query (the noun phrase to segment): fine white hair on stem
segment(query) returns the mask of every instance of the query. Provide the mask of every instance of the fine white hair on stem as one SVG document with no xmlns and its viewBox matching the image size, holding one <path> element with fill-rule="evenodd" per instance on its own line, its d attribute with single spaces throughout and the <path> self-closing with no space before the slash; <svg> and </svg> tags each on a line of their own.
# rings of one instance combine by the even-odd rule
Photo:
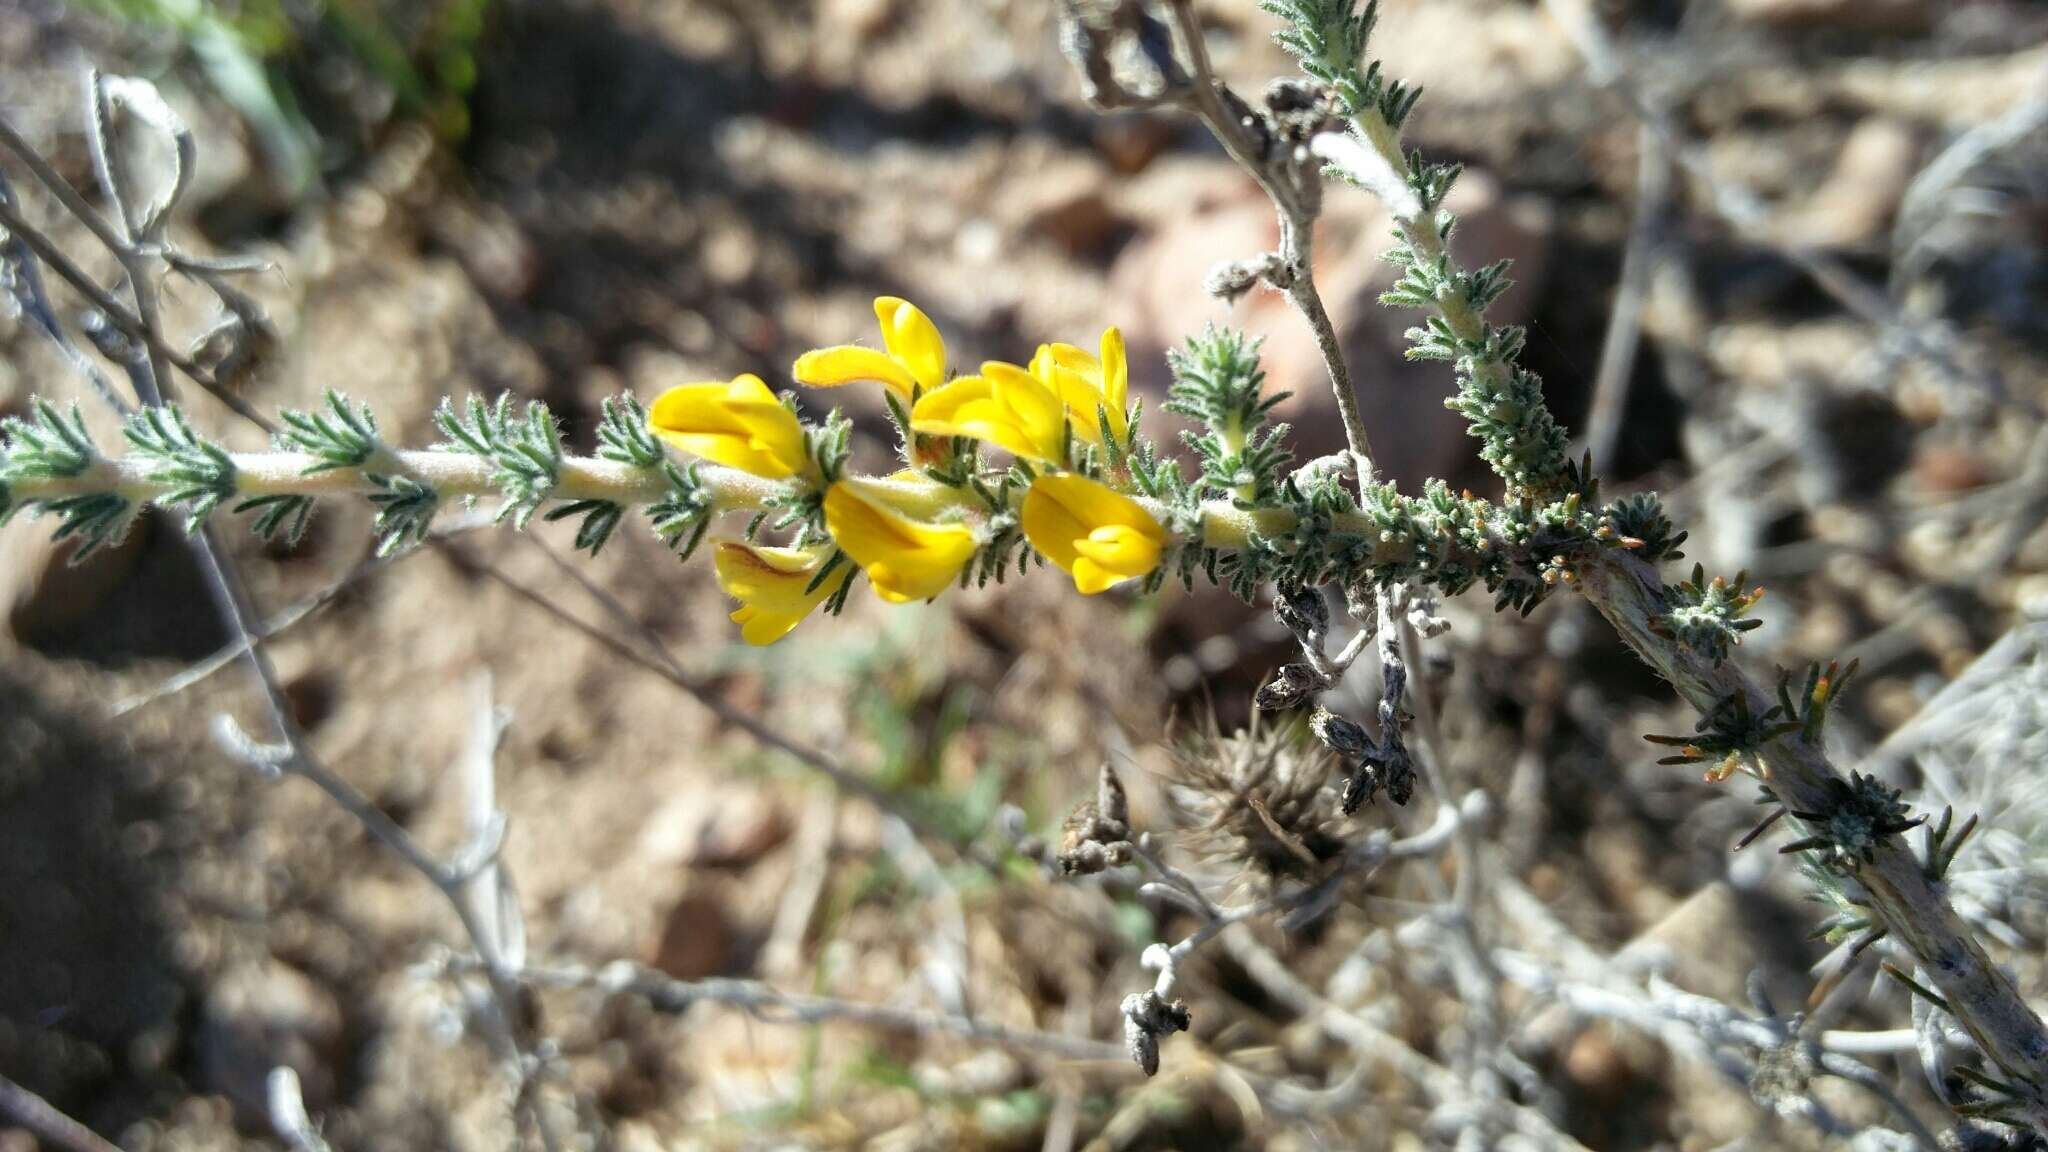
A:
<svg viewBox="0 0 2048 1152">
<path fill-rule="evenodd" d="M 1421 203 L 1400 172 L 1396 171 L 1379 152 L 1349 132 L 1327 132 L 1315 136 L 1309 144 L 1313 154 L 1326 162 L 1339 173 L 1386 203 L 1390 211 L 1400 218 L 1413 218 L 1422 211 Z"/>
</svg>

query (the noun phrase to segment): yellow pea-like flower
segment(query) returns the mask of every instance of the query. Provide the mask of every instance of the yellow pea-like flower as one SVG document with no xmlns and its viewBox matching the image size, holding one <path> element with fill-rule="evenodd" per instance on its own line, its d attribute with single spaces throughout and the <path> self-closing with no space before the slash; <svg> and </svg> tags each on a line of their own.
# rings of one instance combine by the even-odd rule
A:
<svg viewBox="0 0 2048 1152">
<path fill-rule="evenodd" d="M 729 617 L 741 626 L 741 635 L 750 645 L 769 645 L 788 633 L 837 588 L 837 579 L 829 578 L 811 587 L 830 549 L 805 549 L 757 546 L 735 541 L 718 542 L 713 560 L 720 588 L 740 603 Z"/>
<path fill-rule="evenodd" d="M 1074 345 L 1059 343 L 1040 346 L 1031 364 L 1031 373 L 1059 396 L 1073 422 L 1075 432 L 1091 444 L 1102 445 L 1099 410 L 1106 413 L 1111 430 L 1120 441 L 1128 438 L 1128 364 L 1124 341 L 1118 327 L 1108 327 L 1101 336 L 1099 356 Z"/>
<path fill-rule="evenodd" d="M 797 418 L 756 375 L 744 374 L 727 383 L 693 383 L 668 388 L 655 400 L 648 418 L 649 429 L 664 441 L 685 452 L 769 479 L 787 479 L 809 467 L 805 431 Z"/>
<path fill-rule="evenodd" d="M 1030 372 L 1010 363 L 986 362 L 979 376 L 961 377 L 920 398 L 912 411 L 912 430 L 927 435 L 968 437 L 996 445 L 1019 457 L 1062 464 L 1067 446 L 1067 413 L 1056 391 Z"/>
<path fill-rule="evenodd" d="M 1167 538 L 1165 530 L 1138 503 L 1102 483 L 1075 473 L 1041 475 L 1027 492 L 1022 511 L 1022 527 L 1031 545 L 1072 577 L 1079 593 L 1092 596 L 1123 582 L 1148 576 L 1159 564 Z"/>
<path fill-rule="evenodd" d="M 946 351 L 940 332 L 926 314 L 909 302 L 895 296 L 876 297 L 874 306 L 883 336 L 885 351 L 850 344 L 811 351 L 796 359 L 791 373 L 798 382 L 812 387 L 835 387 L 858 381 L 879 381 L 908 409 L 919 392 L 930 393 L 944 385 L 946 374 Z"/>
<path fill-rule="evenodd" d="M 977 543 L 973 530 L 961 523 L 932 523 L 913 519 L 888 504 L 881 494 L 851 478 L 831 485 L 822 503 L 827 529 L 840 548 L 864 569 L 879 595 L 893 603 L 929 600 L 953 583 L 975 553 Z"/>
</svg>

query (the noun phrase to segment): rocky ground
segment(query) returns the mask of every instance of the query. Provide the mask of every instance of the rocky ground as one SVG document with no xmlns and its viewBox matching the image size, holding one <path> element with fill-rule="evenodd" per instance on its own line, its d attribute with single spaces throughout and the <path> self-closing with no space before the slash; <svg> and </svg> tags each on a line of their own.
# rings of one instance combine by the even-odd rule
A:
<svg viewBox="0 0 2048 1152">
<path fill-rule="evenodd" d="M 1165 349 L 1210 320 L 1258 332 L 1306 456 L 1337 446 L 1314 346 L 1281 298 L 1211 301 L 1201 274 L 1276 240 L 1262 195 L 1186 122 L 1085 109 L 1038 0 L 658 3 L 653 0 L 519 0 L 490 10 L 465 136 L 443 140 L 381 104 L 333 139 L 321 189 L 286 198 L 246 127 L 171 37 L 40 4 L 0 10 L 0 109 L 81 185 L 91 181 L 75 98 L 85 65 L 154 74 L 200 129 L 201 175 L 182 229 L 195 243 L 275 260 L 252 284 L 286 335 L 285 354 L 246 393 L 258 408 L 307 407 L 331 387 L 372 403 L 392 440 L 424 444 L 438 397 L 505 390 L 547 402 L 586 447 L 604 396 L 781 367 L 808 347 L 870 338 L 874 294 L 908 295 L 938 320 L 960 365 L 1123 326 L 1138 388 L 1161 394 Z M 1868 667 L 1848 730 L 1868 748 L 2008 627 L 2048 604 L 2048 543 L 2028 454 L 2048 362 L 2048 147 L 2039 128 L 1937 181 L 1923 174 L 1961 135 L 2048 93 L 2048 12 L 2020 0 L 1605 0 L 1596 14 L 1643 52 L 1638 79 L 1669 100 L 1713 179 L 1757 196 L 1758 228 L 1733 228 L 1702 189 L 1681 184 L 1663 208 L 1612 478 L 1672 490 L 1712 568 L 1748 567 L 1772 589 L 1756 667 L 1861 651 Z M 452 985 L 422 968 L 458 931 L 439 898 L 308 786 L 258 779 L 217 752 L 212 717 L 258 715 L 240 669 L 109 716 L 223 641 L 173 520 L 151 517 L 122 547 L 74 569 L 31 522 L 0 534 L 0 1069 L 132 1151 L 260 1145 L 262 1075 L 293 1065 L 335 1148 L 505 1148 L 508 1099 Z M 747 976 L 854 1000 L 941 1006 L 950 955 L 981 1018 L 1112 1039 L 1139 948 L 1175 923 L 1168 914 L 900 844 L 876 810 L 727 730 L 674 687 L 588 642 L 485 573 L 492 565 L 591 621 L 602 611 L 528 539 L 489 529 L 381 566 L 272 646 L 294 709 L 324 758 L 431 846 L 461 839 L 455 781 L 483 684 L 512 719 L 496 763 L 534 955 L 570 961 L 638 960 L 676 977 Z M 626 532 L 584 570 L 732 703 L 825 748 L 987 847 L 998 801 L 1050 831 L 1113 758 L 1156 823 L 1190 737 L 1240 723 L 1285 634 L 1219 592 L 1082 602 L 1043 577 L 906 611 L 864 603 L 765 652 L 742 649 L 704 565 L 676 565 L 655 541 Z M 717 1146 L 1038 1148 L 1068 1108 L 1087 1148 L 1425 1146 L 1414 1090 L 1389 1074 L 1361 1113 L 1294 1124 L 1246 1103 L 1210 1053 L 1304 1074 L 1348 1060 L 1224 962 L 1197 981 L 1198 1028 L 1149 1084 L 1121 1064 L 1065 1066 L 923 1038 L 550 993 L 537 1005 L 591 1123 L 622 1149 Z M 1653 761 L 1639 734 L 1687 725 L 1661 689 L 1568 597 L 1519 624 L 1459 603 L 1438 676 L 1466 772 L 1494 798 L 1502 863 L 1588 943 L 1666 948 L 1679 984 L 1737 1002 L 1752 966 L 1802 999 L 1809 913 L 1786 877 L 1727 857 L 1750 797 Z M 1513 257 L 1518 284 L 1496 315 L 1530 325 L 1529 360 L 1574 425 L 1586 414 L 1630 234 L 1644 135 L 1540 6 L 1506 0 L 1387 0 L 1377 50 L 1426 89 L 1413 141 L 1464 163 L 1457 248 L 1472 262 Z M 1485 485 L 1440 368 L 1402 360 L 1404 317 L 1379 307 L 1385 221 L 1369 198 L 1333 189 L 1316 259 L 1390 476 Z M 1560 1030 L 1534 1055 L 1577 1137 L 1594 1148 L 1710 1148 L 1760 1129 L 1770 1147 L 1816 1141 L 1643 1037 L 1606 1026 Z M 1390 874 L 1316 937 L 1275 943 L 1425 1053 L 1459 1007 L 1374 921 L 1421 889 Z M 337 507 L 291 552 L 234 544 L 259 601 L 274 610 L 331 584 L 366 556 L 367 514 Z M 1796 262 L 1815 252 L 1881 289 L 1914 321 L 1953 324 L 1963 366 L 1939 371 L 1833 301 Z M 1288 68 L 1252 3 L 1203 3 L 1219 70 L 1252 92 Z M 0 411 L 80 387 L 26 325 L 0 319 Z M 239 446 L 261 438 L 203 399 L 195 417 Z M 1877 1000 L 1866 1027 L 1899 1027 L 1904 1000 Z M 173 299 L 174 325 L 203 326 L 200 301 Z M 353 73 L 299 62 L 300 74 L 344 86 Z M 40 1147 L 0 1118 L 0 1150 Z M 1394 819 L 1368 809 L 1347 836 Z"/>
</svg>

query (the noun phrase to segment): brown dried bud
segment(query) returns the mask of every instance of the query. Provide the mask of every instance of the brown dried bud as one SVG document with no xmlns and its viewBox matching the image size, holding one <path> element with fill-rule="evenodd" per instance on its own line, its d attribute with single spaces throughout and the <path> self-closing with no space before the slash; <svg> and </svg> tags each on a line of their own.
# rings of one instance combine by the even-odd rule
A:
<svg viewBox="0 0 2048 1152">
<path fill-rule="evenodd" d="M 1406 806 L 1413 797 L 1415 777 L 1411 762 L 1404 750 L 1399 751 L 1383 768 L 1389 797 L 1396 805 Z"/>
<path fill-rule="evenodd" d="M 1128 842 L 1076 841 L 1069 838 L 1056 858 L 1064 875 L 1093 875 L 1128 864 L 1132 858 L 1132 845 Z"/>
<path fill-rule="evenodd" d="M 1360 762 L 1352 768 L 1347 780 L 1340 804 L 1341 810 L 1345 815 L 1352 815 L 1362 806 L 1372 801 L 1381 785 L 1381 775 L 1377 766 L 1366 762 Z"/>
<path fill-rule="evenodd" d="M 1333 752 L 1347 761 L 1359 761 L 1374 756 L 1377 750 L 1369 736 L 1361 726 L 1326 709 L 1318 708 L 1311 718 L 1311 729 L 1320 741 Z"/>
<path fill-rule="evenodd" d="M 1324 101 L 1325 91 L 1321 86 L 1311 81 L 1294 78 L 1282 78 L 1269 83 L 1263 94 L 1263 101 L 1268 109 L 1276 115 L 1309 110 L 1320 107 Z"/>
<path fill-rule="evenodd" d="M 1222 261 L 1211 267 L 1204 277 L 1202 290 L 1210 296 L 1232 304 L 1262 281 L 1272 283 L 1277 287 L 1285 287 L 1285 263 L 1277 253 L 1267 252 L 1243 259 Z"/>
<path fill-rule="evenodd" d="M 1272 711 L 1291 709 L 1312 702 L 1315 695 L 1328 688 L 1328 680 L 1311 665 L 1306 663 L 1285 664 L 1275 672 L 1271 680 L 1259 689 L 1254 698 L 1255 705 L 1259 710 Z"/>
<path fill-rule="evenodd" d="M 1274 600 L 1275 615 L 1300 643 L 1311 646 L 1319 644 L 1329 625 L 1329 610 L 1320 588 L 1298 585 L 1282 585 L 1278 590 Z"/>
<path fill-rule="evenodd" d="M 1375 749 L 1351 768 L 1342 797 L 1341 810 L 1346 816 L 1355 813 L 1358 808 L 1372 801 L 1380 788 L 1384 787 L 1390 799 L 1397 805 L 1406 806 L 1413 797 L 1415 778 L 1412 762 L 1405 748 L 1395 739 L 1387 749 Z"/>
<path fill-rule="evenodd" d="M 1102 818 L 1128 827 L 1128 805 L 1125 791 L 1112 767 L 1105 763 L 1101 768 L 1098 781 L 1097 811 Z"/>
<path fill-rule="evenodd" d="M 1128 1054 L 1148 1077 L 1156 1074 L 1159 1066 L 1159 1039 L 1165 1035 L 1188 1030 L 1191 1025 L 1191 1017 L 1185 1002 L 1178 1000 L 1167 1002 L 1154 989 L 1128 995 L 1120 1005 L 1125 1019 L 1124 1028 Z"/>
<path fill-rule="evenodd" d="M 1080 804 L 1065 822 L 1057 859 L 1065 875 L 1094 874 L 1129 863 L 1134 856 L 1126 795 L 1120 781 L 1112 769 L 1105 763 L 1098 778 L 1098 796 L 1094 802 Z"/>
</svg>

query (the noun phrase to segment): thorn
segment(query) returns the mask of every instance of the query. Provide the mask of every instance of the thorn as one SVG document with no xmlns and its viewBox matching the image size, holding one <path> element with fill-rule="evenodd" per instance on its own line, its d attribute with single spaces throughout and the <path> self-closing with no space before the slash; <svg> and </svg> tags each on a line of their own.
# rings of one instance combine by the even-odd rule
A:
<svg viewBox="0 0 2048 1152">
<path fill-rule="evenodd" d="M 1742 837 L 1734 846 L 1732 851 L 1740 851 L 1747 847 L 1767 831 L 1778 821 L 1788 814 L 1785 808 L 1779 807 Z"/>
<path fill-rule="evenodd" d="M 1919 996 L 1944 1012 L 1952 1012 L 1949 1003 L 1942 997 L 1916 980 L 1890 961 L 1885 961 L 1881 967 L 1884 972 L 1906 987 L 1911 993 Z"/>
</svg>

